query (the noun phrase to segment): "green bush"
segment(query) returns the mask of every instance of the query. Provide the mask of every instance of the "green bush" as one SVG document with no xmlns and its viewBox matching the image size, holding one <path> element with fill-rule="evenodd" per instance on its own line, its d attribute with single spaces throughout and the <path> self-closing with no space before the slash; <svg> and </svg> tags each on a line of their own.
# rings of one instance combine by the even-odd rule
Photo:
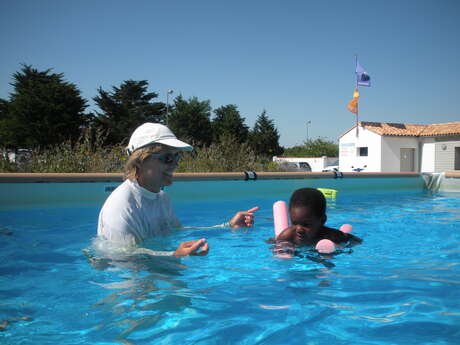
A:
<svg viewBox="0 0 460 345">
<path fill-rule="evenodd" d="M 104 137 L 101 133 L 85 134 L 75 143 L 65 142 L 46 149 L 33 149 L 31 158 L 21 162 L 11 162 L 3 156 L 0 160 L 0 172 L 61 173 L 96 173 L 123 172 L 123 168 L 127 158 L 124 148 L 120 146 L 108 147 L 103 146 Z M 218 143 L 214 143 L 207 147 L 199 148 L 189 153 L 184 153 L 183 157 L 176 172 L 229 172 L 252 171 L 280 171 L 279 165 L 271 161 L 271 157 L 257 156 L 248 143 L 238 143 L 233 136 L 223 136 Z"/>
<path fill-rule="evenodd" d="M 126 159 L 126 155 L 121 148 L 117 147 L 111 148 L 100 148 L 96 150 L 91 150 L 83 144 L 79 143 L 73 146 L 69 143 L 64 143 L 46 150 L 41 150 L 34 151 L 33 158 L 28 164 L 24 166 L 24 170 L 31 172 L 54 173 L 68 173 L 115 172 L 121 172 Z"/>
<path fill-rule="evenodd" d="M 17 172 L 21 172 L 18 168 L 18 164 L 11 162 L 10 161 L 5 153 L 0 156 L 0 172 L 10 172 L 14 173 Z"/>
<path fill-rule="evenodd" d="M 88 132 L 79 138 L 77 142 L 73 144 L 69 141 L 45 149 L 37 148 L 32 151 L 31 157 L 25 160 L 10 162 L 7 158 L 3 158 L 0 164 L 0 171 L 5 172 L 21 172 L 44 173 L 79 173 L 102 172 L 121 172 L 126 159 L 126 155 L 122 147 L 103 147 L 102 144 L 105 138 L 102 132 L 97 131 L 94 133 Z"/>
<path fill-rule="evenodd" d="M 219 142 L 210 145 L 206 147 L 198 148 L 194 152 L 184 154 L 177 171 L 180 172 L 225 172 L 248 171 L 278 171 L 278 165 L 271 162 L 271 160 L 264 157 L 258 157 L 248 143 L 240 143 L 232 136 L 222 136 Z"/>
<path fill-rule="evenodd" d="M 324 156 L 331 157 L 338 157 L 339 153 L 339 147 L 335 142 L 320 138 L 314 140 L 304 141 L 303 145 L 291 147 L 292 148 L 285 149 L 284 156 L 301 157 L 320 157 Z"/>
</svg>

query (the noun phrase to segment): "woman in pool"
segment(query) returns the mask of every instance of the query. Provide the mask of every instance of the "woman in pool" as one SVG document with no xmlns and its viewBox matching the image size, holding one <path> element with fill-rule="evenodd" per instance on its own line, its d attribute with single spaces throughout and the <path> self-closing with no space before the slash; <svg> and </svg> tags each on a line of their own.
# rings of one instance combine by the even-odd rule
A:
<svg viewBox="0 0 460 345">
<path fill-rule="evenodd" d="M 129 157 L 125 166 L 126 180 L 112 192 L 105 202 L 100 212 L 97 233 L 99 237 L 124 248 L 134 248 L 133 253 L 156 255 L 186 256 L 191 255 L 207 255 L 209 247 L 205 239 L 194 240 L 181 243 L 174 252 L 159 252 L 136 247 L 148 238 L 169 234 L 171 229 L 181 227 L 181 223 L 175 215 L 169 197 L 161 188 L 172 184 L 173 174 L 178 165 L 181 151 L 190 151 L 194 148 L 190 145 L 177 139 L 170 129 L 163 125 L 155 123 L 145 123 L 137 128 L 131 136 L 127 150 Z M 231 220 L 215 227 L 224 228 L 253 227 L 253 213 L 258 210 L 258 206 L 245 211 L 237 212 Z"/>
<path fill-rule="evenodd" d="M 276 237 L 276 242 L 280 241 L 289 242 L 296 245 L 310 245 L 315 246 L 320 240 L 327 239 L 337 244 L 349 242 L 351 244 L 362 243 L 361 239 L 351 234 L 343 232 L 339 230 L 327 227 L 325 225 L 327 219 L 326 210 L 326 200 L 323 194 L 319 190 L 311 188 L 303 188 L 295 191 L 290 198 L 289 207 L 289 212 L 292 226 L 285 229 Z"/>
</svg>

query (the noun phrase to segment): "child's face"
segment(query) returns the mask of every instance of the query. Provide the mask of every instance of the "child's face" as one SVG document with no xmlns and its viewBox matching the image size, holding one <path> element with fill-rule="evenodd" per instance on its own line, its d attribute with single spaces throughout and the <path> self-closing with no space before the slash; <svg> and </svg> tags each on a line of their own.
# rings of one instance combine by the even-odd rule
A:
<svg viewBox="0 0 460 345">
<path fill-rule="evenodd" d="M 295 207 L 290 210 L 290 214 L 291 220 L 292 225 L 296 227 L 296 235 L 295 242 L 307 242 L 314 239 L 323 224 L 322 219 L 313 213 L 311 211 L 310 207 Z"/>
</svg>

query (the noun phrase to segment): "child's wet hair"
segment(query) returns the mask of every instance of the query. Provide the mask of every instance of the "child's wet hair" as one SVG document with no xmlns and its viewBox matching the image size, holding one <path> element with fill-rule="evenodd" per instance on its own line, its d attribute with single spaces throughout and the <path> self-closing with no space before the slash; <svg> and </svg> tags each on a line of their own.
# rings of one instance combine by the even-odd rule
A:
<svg viewBox="0 0 460 345">
<path fill-rule="evenodd" d="M 316 189 L 312 188 L 303 188 L 295 190 L 291 196 L 289 204 L 289 209 L 297 207 L 309 207 L 311 211 L 318 217 L 325 216 L 326 212 L 326 200 L 322 192 Z"/>
</svg>

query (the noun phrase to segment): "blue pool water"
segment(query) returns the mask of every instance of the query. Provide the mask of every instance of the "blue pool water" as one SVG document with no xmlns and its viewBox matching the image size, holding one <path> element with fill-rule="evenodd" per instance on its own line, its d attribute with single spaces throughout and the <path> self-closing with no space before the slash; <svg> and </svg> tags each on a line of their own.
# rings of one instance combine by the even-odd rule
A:
<svg viewBox="0 0 460 345">
<path fill-rule="evenodd" d="M 166 258 L 150 259 L 142 257 L 135 261 L 112 263 L 94 257 L 92 266 L 81 250 L 89 247 L 96 230 L 99 205 L 64 207 L 53 205 L 0 210 L 0 327 L 0 344 L 11 344 L 292 344 L 460 344 L 460 194 L 436 195 L 420 191 L 367 194 L 341 191 L 337 200 L 329 203 L 327 224 L 336 228 L 345 222 L 353 224 L 355 234 L 364 239 L 363 244 L 332 257 L 320 257 L 305 250 L 292 260 L 274 259 L 265 240 L 273 234 L 272 203 L 279 199 L 288 200 L 290 191 L 274 195 L 214 200 L 176 201 L 175 208 L 184 225 L 199 226 L 221 223 L 236 211 L 257 205 L 262 208 L 256 215 L 256 226 L 250 230 L 184 230 L 150 244 L 153 248 L 173 249 L 181 241 L 206 237 L 211 247 L 209 256 L 185 258 L 179 261 Z"/>
</svg>

